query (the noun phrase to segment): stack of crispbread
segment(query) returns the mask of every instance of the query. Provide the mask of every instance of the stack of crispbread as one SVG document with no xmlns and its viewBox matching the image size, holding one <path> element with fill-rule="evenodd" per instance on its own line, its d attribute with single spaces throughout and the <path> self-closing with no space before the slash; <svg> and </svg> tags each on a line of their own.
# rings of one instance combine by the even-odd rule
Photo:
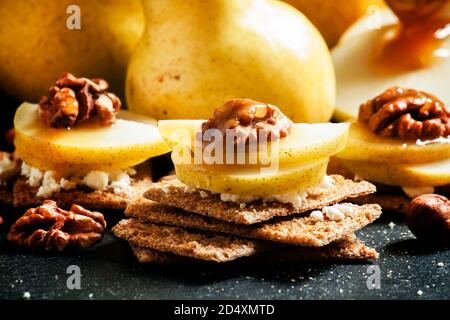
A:
<svg viewBox="0 0 450 320">
<path fill-rule="evenodd" d="M 372 222 L 380 216 L 381 208 L 375 204 L 361 205 L 349 204 L 345 205 L 349 212 L 340 220 L 324 218 L 320 219 L 310 215 L 312 211 L 340 203 L 346 199 L 366 195 L 375 192 L 375 186 L 365 181 L 355 182 L 338 175 L 332 175 L 333 186 L 325 189 L 318 188 L 308 193 L 299 207 L 295 208 L 290 204 L 258 201 L 247 203 L 226 202 L 221 200 L 219 195 L 190 188 L 171 175 L 153 184 L 143 196 L 130 204 L 125 211 L 127 218 L 119 222 L 113 229 L 116 236 L 127 240 L 139 261 L 145 263 L 170 263 L 200 261 L 226 262 L 242 258 L 243 261 L 300 261 L 356 259 L 376 259 L 379 253 L 365 245 L 354 236 L 354 232 Z"/>
</svg>

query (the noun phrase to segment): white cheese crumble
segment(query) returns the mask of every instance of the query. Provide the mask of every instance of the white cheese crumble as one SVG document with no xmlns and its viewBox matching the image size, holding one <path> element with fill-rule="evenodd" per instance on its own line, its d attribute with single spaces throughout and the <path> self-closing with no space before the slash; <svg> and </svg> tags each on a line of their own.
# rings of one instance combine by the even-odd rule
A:
<svg viewBox="0 0 450 320">
<path fill-rule="evenodd" d="M 92 189 L 97 190 L 104 190 L 108 187 L 109 181 L 109 177 L 108 173 L 100 171 L 91 171 L 85 176 L 84 177 L 82 181 L 84 185 L 85 185 Z"/>
<path fill-rule="evenodd" d="M 1 157 L 0 158 L 0 185 L 5 184 L 7 182 L 2 180 L 7 179 L 7 176 L 15 171 L 18 167 L 18 165 L 16 161 L 12 160 L 11 159 L 9 154 L 5 152 L 0 152 Z"/>
<path fill-rule="evenodd" d="M 422 187 L 402 187 L 403 190 L 406 195 L 411 198 L 414 198 L 421 195 L 426 194 L 430 194 L 434 193 L 434 187 L 430 186 L 426 186 Z"/>
<path fill-rule="evenodd" d="M 307 189 L 303 191 L 285 193 L 283 194 L 277 194 L 266 197 L 257 197 L 249 195 L 241 195 L 221 193 L 220 196 L 221 201 L 228 202 L 245 203 L 249 203 L 257 200 L 261 200 L 265 203 L 266 202 L 272 202 L 274 201 L 282 203 L 290 203 L 295 208 L 299 208 L 303 202 L 307 199 L 308 195 L 323 192 L 330 188 L 334 186 L 334 179 L 328 176 L 325 176 L 320 184 L 316 186 Z"/>
<path fill-rule="evenodd" d="M 323 208 L 322 211 L 325 215 L 325 216 L 331 220 L 335 221 L 339 221 L 344 219 L 345 218 L 345 214 L 339 210 L 339 209 L 332 206 L 327 206 Z"/>
<path fill-rule="evenodd" d="M 46 171 L 43 176 L 43 178 L 40 186 L 36 195 L 38 197 L 49 198 L 52 194 L 60 192 L 61 188 L 61 186 L 55 179 L 53 171 Z"/>
<path fill-rule="evenodd" d="M 390 222 L 388 225 L 391 230 L 393 230 L 395 228 L 396 224 L 394 222 Z"/>
<path fill-rule="evenodd" d="M 322 212 L 323 211 L 316 210 L 312 212 L 311 212 L 310 216 L 313 220 L 317 221 L 321 221 L 324 220 L 324 216 Z"/>
<path fill-rule="evenodd" d="M 326 218 L 333 221 L 340 221 L 349 216 L 353 213 L 354 207 L 353 205 L 346 203 L 342 204 L 337 204 L 330 206 L 326 206 L 321 209 L 323 210 L 315 210 L 310 213 L 310 216 L 313 220 L 318 221 L 324 220 Z"/>
<path fill-rule="evenodd" d="M 110 172 L 111 173 L 100 171 L 91 171 L 83 177 L 72 176 L 68 177 L 59 177 L 55 171 L 42 171 L 25 163 L 22 163 L 21 171 L 21 175 L 25 176 L 29 185 L 32 187 L 38 187 L 37 197 L 49 198 L 53 194 L 60 192 L 62 190 L 72 190 L 80 186 L 86 186 L 94 190 L 105 190 L 110 189 L 116 194 L 123 194 L 128 195 L 132 193 L 131 184 L 131 175 L 137 174 L 133 168 L 126 171 Z"/>
<path fill-rule="evenodd" d="M 423 140 L 417 139 L 416 141 L 416 145 L 423 146 L 431 144 L 444 143 L 450 143 L 450 136 L 446 137 L 440 137 L 435 139 L 429 140 Z"/>
</svg>

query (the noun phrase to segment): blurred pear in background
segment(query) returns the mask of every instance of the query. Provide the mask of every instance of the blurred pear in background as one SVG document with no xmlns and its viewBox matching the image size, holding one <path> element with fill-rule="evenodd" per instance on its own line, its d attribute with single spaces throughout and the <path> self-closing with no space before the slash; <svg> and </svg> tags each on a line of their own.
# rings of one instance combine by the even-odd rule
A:
<svg viewBox="0 0 450 320">
<path fill-rule="evenodd" d="M 338 41 L 340 37 L 349 26 L 359 18 L 371 11 L 369 6 L 375 6 L 384 7 L 384 4 L 382 0 L 284 0 L 305 14 L 318 29 L 321 32 L 330 48 L 334 46 Z"/>
<path fill-rule="evenodd" d="M 285 114 L 295 122 L 322 122 L 329 121 L 334 109 L 335 97 L 334 71 L 328 48 L 319 32 L 302 13 L 283 2 L 272 0 L 143 0 L 147 29 L 133 54 L 128 68 L 126 94 L 129 108 L 158 119 L 200 119 L 210 117 L 215 109 L 231 98 L 249 98 L 279 106 Z"/>
<path fill-rule="evenodd" d="M 140 0 L 0 0 L 0 90 L 20 100 L 37 102 L 41 96 L 47 94 L 47 90 L 61 73 L 68 71 L 80 76 L 105 78 L 111 85 L 112 91 L 123 96 L 124 81 L 128 60 L 143 30 L 144 20 Z M 80 9 L 81 29 L 70 30 L 65 22 L 72 16 L 67 12 L 69 5 L 77 5 Z"/>
</svg>

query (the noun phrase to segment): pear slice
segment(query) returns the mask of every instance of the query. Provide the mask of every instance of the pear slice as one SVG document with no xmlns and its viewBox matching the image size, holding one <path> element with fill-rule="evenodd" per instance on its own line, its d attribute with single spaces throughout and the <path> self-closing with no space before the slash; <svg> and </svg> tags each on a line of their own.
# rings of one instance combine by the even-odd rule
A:
<svg viewBox="0 0 450 320">
<path fill-rule="evenodd" d="M 375 182 L 391 185 L 406 187 L 440 186 L 450 184 L 450 159 L 440 161 L 421 164 L 399 165 L 383 164 L 357 161 L 339 160 L 339 163 L 345 168 L 351 171 L 364 179 Z"/>
<path fill-rule="evenodd" d="M 218 171 L 211 168 L 205 165 L 175 165 L 176 174 L 179 180 L 192 187 L 207 190 L 213 192 L 259 197 L 268 197 L 276 194 L 280 194 L 304 190 L 320 183 L 325 175 L 328 162 L 328 158 L 322 160 L 305 164 L 300 166 L 296 165 L 268 171 L 257 169 L 230 169 Z"/>
<path fill-rule="evenodd" d="M 450 141 L 447 143 L 434 143 L 422 145 L 418 144 L 414 141 L 407 142 L 399 139 L 381 137 L 372 132 L 363 124 L 359 122 L 351 123 L 350 131 L 346 147 L 334 157 L 348 160 L 365 161 L 387 163 L 405 164 L 412 163 L 423 163 L 437 161 L 450 157 Z"/>
<path fill-rule="evenodd" d="M 344 149 L 348 135 L 349 123 L 322 123 L 316 124 L 296 123 L 292 128 L 288 137 L 281 139 L 274 150 L 278 151 L 278 161 L 280 166 L 285 166 L 313 161 L 329 157 Z M 162 120 L 158 122 L 158 126 L 162 135 L 168 144 L 173 148 L 186 146 L 192 151 L 196 134 L 201 134 L 201 124 L 207 120 Z M 247 151 L 246 156 L 246 164 L 252 165 L 248 159 L 255 159 L 256 165 L 266 165 L 271 157 L 271 149 L 269 145 L 267 149 L 268 153 L 266 156 L 266 149 L 257 155 L 251 156 L 252 154 Z"/>
<path fill-rule="evenodd" d="M 156 120 L 143 116 L 124 111 L 118 112 L 118 118 L 114 125 L 110 127 L 99 126 L 91 123 L 83 123 L 69 129 L 62 128 L 56 129 L 46 126 L 40 119 L 38 115 L 38 104 L 23 103 L 16 111 L 14 123 L 16 133 L 15 144 L 17 152 L 23 161 L 42 170 L 57 170 L 63 173 L 83 173 L 93 170 L 100 170 L 104 171 L 121 170 L 134 166 L 152 157 L 169 152 L 170 149 L 162 138 L 156 125 Z"/>
</svg>

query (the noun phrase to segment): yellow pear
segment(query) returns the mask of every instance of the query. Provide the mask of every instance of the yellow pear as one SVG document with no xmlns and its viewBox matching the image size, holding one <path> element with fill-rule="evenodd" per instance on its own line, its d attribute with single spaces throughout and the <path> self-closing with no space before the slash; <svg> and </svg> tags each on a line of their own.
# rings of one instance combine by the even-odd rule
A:
<svg viewBox="0 0 450 320">
<path fill-rule="evenodd" d="M 171 151 L 160 134 L 155 120 L 126 111 L 119 111 L 115 125 L 108 127 L 93 126 L 89 123 L 82 124 L 72 127 L 69 131 L 65 128 L 51 128 L 45 125 L 38 116 L 38 104 L 24 103 L 17 109 L 14 120 L 14 124 L 16 135 L 14 143 L 19 157 L 28 164 L 43 170 L 57 170 L 58 172 L 70 174 L 75 173 L 86 173 L 91 170 L 102 170 L 106 171 L 121 170 L 134 166 L 152 157 Z"/>
<path fill-rule="evenodd" d="M 329 47 L 333 47 L 338 41 L 340 37 L 352 23 L 362 16 L 373 13 L 378 9 L 376 8 L 385 6 L 382 0 L 283 0 L 302 12 L 310 19 L 323 35 Z"/>
<path fill-rule="evenodd" d="M 245 163 L 250 167 L 259 167 L 255 164 L 261 164 L 261 160 L 267 158 L 268 161 L 273 157 L 277 157 L 280 166 L 292 165 L 314 161 L 332 156 L 345 148 L 347 142 L 349 127 L 349 123 L 326 123 L 312 124 L 298 123 L 293 125 L 288 136 L 279 140 L 272 150 L 270 145 L 263 151 L 264 155 L 256 153 L 256 151 L 252 153 L 247 150 Z M 167 144 L 174 149 L 181 148 L 179 149 L 195 150 L 195 140 L 201 132 L 201 126 L 206 120 L 159 120 L 158 127 Z M 254 164 L 248 161 L 254 155 Z M 233 162 L 233 166 L 237 165 Z M 276 152 L 276 155 L 271 152 Z"/>
<path fill-rule="evenodd" d="M 372 132 L 366 125 L 359 122 L 351 123 L 349 135 L 345 148 L 334 157 L 349 160 L 376 162 L 383 166 L 387 163 L 392 164 L 404 164 L 411 163 L 415 164 L 438 161 L 446 158 L 450 158 L 450 147 L 449 143 L 427 143 L 417 144 L 416 141 L 403 141 L 397 138 L 385 137 L 380 136 Z"/>
<path fill-rule="evenodd" d="M 341 121 L 357 118 L 360 104 L 376 96 L 388 88 L 394 86 L 408 87 L 428 92 L 438 97 L 446 104 L 450 106 L 450 91 L 448 87 L 448 77 L 450 73 L 450 39 L 447 26 L 447 36 L 442 32 L 443 42 L 440 50 L 435 53 L 442 56 L 435 62 L 420 68 L 390 71 L 388 67 L 384 67 L 376 62 L 376 55 L 382 49 L 387 37 L 394 29 L 397 24 L 398 20 L 390 10 L 386 9 L 380 12 L 376 17 L 377 23 L 370 19 L 375 17 L 366 17 L 361 19 L 343 35 L 340 42 L 332 51 L 332 56 L 336 72 L 337 88 L 337 97 L 335 118 Z"/>
<path fill-rule="evenodd" d="M 274 195 L 300 191 L 319 184 L 323 179 L 326 174 L 329 159 L 325 158 L 318 161 L 293 165 L 275 170 L 262 171 L 258 168 L 250 169 L 237 169 L 233 168 L 217 171 L 203 165 L 188 165 L 175 163 L 176 177 L 186 184 L 192 187 L 208 190 L 212 192 L 242 195 L 257 197 L 266 197 Z"/>
<path fill-rule="evenodd" d="M 131 109 L 158 119 L 203 119 L 209 117 L 214 109 L 230 98 L 250 98 L 279 106 L 285 115 L 296 122 L 324 122 L 329 120 L 334 109 L 335 90 L 334 71 L 326 44 L 317 30 L 299 11 L 280 1 L 270 0 L 143 0 L 146 23 L 146 29 L 131 58 L 127 74 L 126 92 L 128 105 Z"/>
<path fill-rule="evenodd" d="M 338 162 L 345 168 L 356 174 L 361 178 L 374 182 L 397 186 L 409 187 L 440 186 L 446 185 L 450 183 L 450 159 L 420 164 L 408 164 L 404 165 L 388 164 L 383 164 L 370 162 L 358 161 L 339 159 Z"/>
<path fill-rule="evenodd" d="M 144 20 L 142 6 L 138 0 L 0 0 L 0 89 L 20 100 L 37 102 L 41 95 L 45 95 L 58 76 L 64 72 L 71 72 L 78 76 L 95 77 L 103 77 L 111 84 L 113 92 L 123 95 L 126 68 L 130 55 L 143 31 Z M 79 20 L 81 29 L 77 29 Z"/>
</svg>

